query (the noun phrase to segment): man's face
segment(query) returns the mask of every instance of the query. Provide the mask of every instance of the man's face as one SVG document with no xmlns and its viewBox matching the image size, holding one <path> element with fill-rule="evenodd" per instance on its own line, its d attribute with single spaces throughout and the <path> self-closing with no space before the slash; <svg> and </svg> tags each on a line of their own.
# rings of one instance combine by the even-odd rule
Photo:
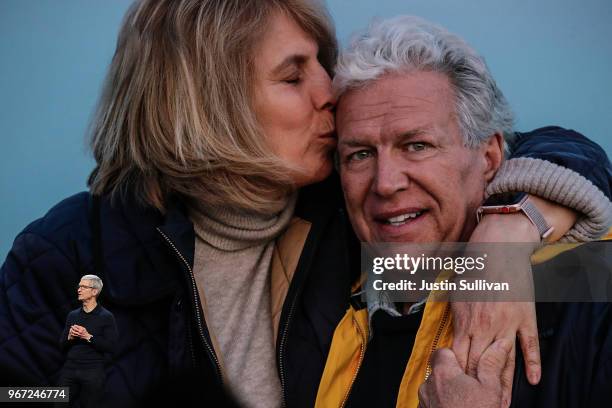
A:
<svg viewBox="0 0 612 408">
<path fill-rule="evenodd" d="M 416 72 L 407 74 L 386 75 L 363 88 L 349 91 L 340 98 L 337 114 L 337 127 L 339 139 L 340 173 L 350 219 L 358 237 L 365 242 L 434 242 L 467 240 L 475 224 L 475 211 L 483 199 L 485 183 L 491 179 L 497 166 L 490 158 L 491 144 L 499 145 L 501 141 L 498 136 L 474 149 L 465 147 L 455 112 L 455 99 L 448 77 L 434 72 Z M 499 150 L 501 146 L 492 146 Z"/>
<path fill-rule="evenodd" d="M 94 289 L 91 280 L 82 279 L 79 283 L 77 290 L 78 300 L 82 302 L 91 299 L 97 295 L 97 289 Z"/>
</svg>

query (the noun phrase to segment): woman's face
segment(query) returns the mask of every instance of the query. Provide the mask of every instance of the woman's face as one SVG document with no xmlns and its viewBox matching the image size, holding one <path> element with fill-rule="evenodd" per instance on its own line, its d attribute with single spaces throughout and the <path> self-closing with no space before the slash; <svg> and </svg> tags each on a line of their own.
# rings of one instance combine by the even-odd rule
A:
<svg viewBox="0 0 612 408">
<path fill-rule="evenodd" d="M 333 98 L 330 77 L 317 59 L 318 46 L 315 40 L 305 32 L 289 17 L 281 12 L 271 18 L 269 27 L 256 48 L 254 62 L 255 66 L 254 103 L 255 112 L 266 138 L 274 153 L 290 165 L 303 169 L 293 175 L 295 183 L 299 187 L 322 180 L 330 174 L 332 167 L 332 157 L 336 144 L 333 110 L 336 102 Z"/>
</svg>

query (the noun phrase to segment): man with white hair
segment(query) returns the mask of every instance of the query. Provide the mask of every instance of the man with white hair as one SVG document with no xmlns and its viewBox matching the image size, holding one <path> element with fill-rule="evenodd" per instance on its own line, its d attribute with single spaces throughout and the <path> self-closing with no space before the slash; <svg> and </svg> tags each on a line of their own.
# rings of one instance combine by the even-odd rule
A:
<svg viewBox="0 0 612 408">
<path fill-rule="evenodd" d="M 96 302 L 103 288 L 102 280 L 97 275 L 84 275 L 79 282 L 77 289 L 78 299 L 82 304 L 82 306 L 70 312 L 67 317 L 64 330 L 60 339 L 60 344 L 66 353 L 66 360 L 60 375 L 59 385 L 69 387 L 70 391 L 69 397 L 71 406 L 79 399 L 82 407 L 92 407 L 99 406 L 103 395 L 105 376 L 105 354 L 112 352 L 117 338 L 117 329 L 113 314 Z"/>
<path fill-rule="evenodd" d="M 523 169 L 504 164 L 504 146 L 523 136 L 512 131 L 513 116 L 505 99 L 480 56 L 461 39 L 442 28 L 415 17 L 400 17 L 373 24 L 368 32 L 357 38 L 340 58 L 333 81 L 340 98 L 337 106 L 338 164 L 349 216 L 357 236 L 364 242 L 452 242 L 474 240 L 476 212 L 493 213 L 493 205 L 506 205 L 514 214 L 496 216 L 518 220 L 499 242 L 538 242 L 555 234 L 549 226 L 558 224 L 542 215 L 541 204 L 528 192 L 594 216 L 597 225 L 578 222 L 563 238 L 568 241 L 583 241 L 600 237 L 610 226 L 612 206 L 604 193 L 592 184 L 592 180 L 609 186 L 611 169 L 607 156 L 600 157 L 604 170 L 584 176 L 539 159 L 523 158 Z M 514 328 L 504 331 L 505 321 L 492 321 L 487 325 L 501 329 L 489 343 L 471 344 L 461 321 L 446 302 L 406 305 L 395 304 L 366 285 L 366 305 L 355 299 L 335 333 L 317 396 L 317 406 L 343 406 L 416 407 L 418 386 L 427 378 L 432 379 L 421 390 L 421 405 L 447 407 L 479 406 L 496 407 L 509 405 L 514 363 Z M 541 340 L 547 347 L 543 349 L 543 383 L 533 388 L 540 380 L 539 360 L 525 356 L 526 371 L 518 350 L 514 398 L 518 406 L 596 406 L 609 396 L 611 349 L 606 344 L 612 337 L 610 304 L 581 303 L 538 308 Z M 570 146 L 583 135 L 553 126 L 536 131 L 568 145 L 561 161 L 570 162 L 581 160 Z M 538 331 L 527 333 L 519 328 L 518 334 L 526 354 L 538 349 Z M 514 308 L 534 308 L 534 303 L 516 303 L 504 306 L 510 314 Z M 590 376 L 586 384 L 572 380 L 573 370 Z M 508 175 L 503 182 L 516 184 L 500 186 L 494 176 L 501 173 Z M 578 186 L 579 196 L 559 185 Z M 499 191 L 514 191 L 518 195 L 496 196 Z M 435 355 L 434 350 L 453 346 L 453 351 L 445 349 Z M 489 303 L 481 307 L 494 308 L 501 304 Z M 553 356 L 550 349 L 565 351 Z"/>
</svg>

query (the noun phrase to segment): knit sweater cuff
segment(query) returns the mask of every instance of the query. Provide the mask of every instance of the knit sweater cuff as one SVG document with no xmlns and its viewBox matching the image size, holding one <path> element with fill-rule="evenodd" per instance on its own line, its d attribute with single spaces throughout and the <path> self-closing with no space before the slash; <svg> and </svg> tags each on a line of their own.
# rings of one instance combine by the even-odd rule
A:
<svg viewBox="0 0 612 408">
<path fill-rule="evenodd" d="M 575 171 L 544 160 L 533 158 L 515 158 L 505 161 L 501 166 L 492 182 L 486 187 L 485 195 L 488 199 L 490 195 L 508 192 L 525 192 L 571 208 L 581 214 L 572 228 L 563 236 L 559 242 L 583 242 L 597 239 L 606 234 L 612 223 L 612 203 L 593 183 Z"/>
</svg>

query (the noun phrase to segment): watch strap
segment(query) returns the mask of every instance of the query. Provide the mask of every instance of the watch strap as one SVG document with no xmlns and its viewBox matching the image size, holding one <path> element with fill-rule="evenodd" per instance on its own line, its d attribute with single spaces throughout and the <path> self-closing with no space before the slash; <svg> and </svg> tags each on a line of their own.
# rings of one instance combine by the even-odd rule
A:
<svg viewBox="0 0 612 408">
<path fill-rule="evenodd" d="M 549 225 L 541 213 L 529 198 L 523 201 L 521 205 L 521 209 L 532 223 L 538 230 L 540 236 L 543 241 L 550 236 L 554 229 L 554 228 Z"/>
<path fill-rule="evenodd" d="M 514 197 L 514 203 L 507 203 L 499 204 L 499 196 L 489 206 L 487 202 L 477 210 L 477 222 L 479 222 L 484 214 L 508 214 L 522 211 L 528 219 L 537 229 L 541 240 L 544 241 L 551 235 L 554 230 L 554 227 L 549 226 L 542 214 L 526 193 L 520 193 L 520 195 Z"/>
</svg>

